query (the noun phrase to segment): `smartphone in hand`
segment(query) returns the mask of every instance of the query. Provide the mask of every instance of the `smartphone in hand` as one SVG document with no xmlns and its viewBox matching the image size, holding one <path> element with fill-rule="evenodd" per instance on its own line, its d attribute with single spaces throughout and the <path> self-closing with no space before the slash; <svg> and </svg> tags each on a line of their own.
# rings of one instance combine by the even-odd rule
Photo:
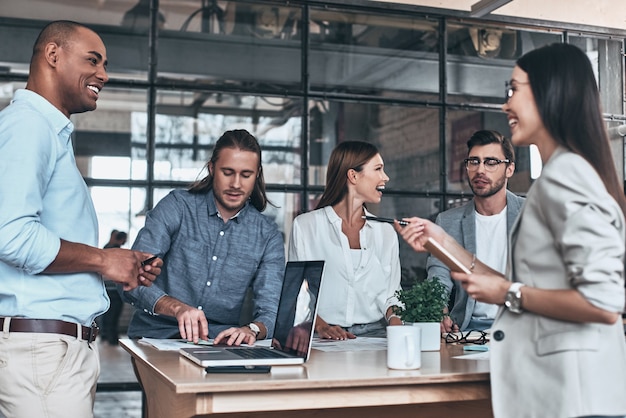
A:
<svg viewBox="0 0 626 418">
<path fill-rule="evenodd" d="M 142 267 L 148 265 L 158 258 L 158 256 L 156 255 L 153 256 L 147 259 L 142 261 L 141 264 Z"/>
</svg>

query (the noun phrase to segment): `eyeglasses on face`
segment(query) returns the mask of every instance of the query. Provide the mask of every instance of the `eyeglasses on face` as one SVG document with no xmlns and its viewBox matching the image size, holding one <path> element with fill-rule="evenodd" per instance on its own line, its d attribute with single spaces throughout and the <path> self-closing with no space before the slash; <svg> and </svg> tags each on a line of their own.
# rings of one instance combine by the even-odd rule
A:
<svg viewBox="0 0 626 418">
<path fill-rule="evenodd" d="M 473 329 L 466 332 L 448 333 L 445 337 L 445 343 L 470 343 L 482 345 L 486 344 L 488 341 L 487 333 L 483 331 Z"/>
<path fill-rule="evenodd" d="M 500 164 L 509 164 L 511 160 L 507 159 L 502 160 L 493 158 L 486 158 L 482 161 L 478 158 L 465 158 L 464 161 L 466 168 L 470 171 L 476 171 L 479 167 L 481 163 L 483 163 L 486 171 L 492 172 L 496 170 Z"/>
<path fill-rule="evenodd" d="M 511 98 L 516 90 L 516 88 L 511 81 L 505 81 L 505 104 Z M 515 85 L 519 85 L 530 84 L 529 82 L 523 82 L 515 81 Z"/>
</svg>

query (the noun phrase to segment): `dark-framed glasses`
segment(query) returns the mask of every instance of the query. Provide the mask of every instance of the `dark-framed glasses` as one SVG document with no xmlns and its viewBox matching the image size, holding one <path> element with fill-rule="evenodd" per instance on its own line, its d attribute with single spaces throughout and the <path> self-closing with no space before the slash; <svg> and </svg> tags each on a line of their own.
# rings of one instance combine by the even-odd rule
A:
<svg viewBox="0 0 626 418">
<path fill-rule="evenodd" d="M 488 334 L 481 330 L 477 330 L 473 329 L 465 332 L 447 333 L 444 339 L 446 343 L 470 343 L 474 344 L 483 345 L 488 342 Z"/>
<path fill-rule="evenodd" d="M 510 159 L 503 159 L 503 160 L 492 158 L 485 158 L 483 161 L 479 158 L 465 158 L 464 161 L 466 168 L 470 171 L 475 171 L 480 167 L 481 163 L 484 164 L 485 170 L 492 172 L 496 170 L 500 164 L 506 164 L 510 163 Z"/>
</svg>

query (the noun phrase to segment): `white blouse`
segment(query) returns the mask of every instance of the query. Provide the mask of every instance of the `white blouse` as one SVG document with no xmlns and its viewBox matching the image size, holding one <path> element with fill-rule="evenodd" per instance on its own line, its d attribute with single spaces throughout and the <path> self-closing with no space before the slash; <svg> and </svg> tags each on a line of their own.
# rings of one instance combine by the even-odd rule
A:
<svg viewBox="0 0 626 418">
<path fill-rule="evenodd" d="M 400 289 L 401 273 L 399 255 L 399 244 L 397 234 L 391 225 L 373 221 L 366 221 L 359 234 L 361 257 L 355 257 L 349 245 L 348 238 L 342 231 L 342 221 L 330 205 L 326 207 L 299 215 L 294 221 L 291 233 L 288 257 L 290 261 L 325 260 L 324 276 L 320 292 L 318 313 L 327 323 L 344 327 L 378 321 L 384 317 L 388 307 L 400 304 L 394 293 Z"/>
</svg>

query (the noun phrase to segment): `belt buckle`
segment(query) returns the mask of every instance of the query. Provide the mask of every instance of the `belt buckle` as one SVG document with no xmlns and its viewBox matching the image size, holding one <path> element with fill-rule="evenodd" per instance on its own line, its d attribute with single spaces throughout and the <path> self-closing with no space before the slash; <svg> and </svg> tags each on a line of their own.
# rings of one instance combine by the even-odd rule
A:
<svg viewBox="0 0 626 418">
<path fill-rule="evenodd" d="M 97 324 L 94 321 L 89 329 L 88 338 L 88 342 L 90 343 L 96 340 L 96 338 L 99 332 L 99 328 Z"/>
</svg>

